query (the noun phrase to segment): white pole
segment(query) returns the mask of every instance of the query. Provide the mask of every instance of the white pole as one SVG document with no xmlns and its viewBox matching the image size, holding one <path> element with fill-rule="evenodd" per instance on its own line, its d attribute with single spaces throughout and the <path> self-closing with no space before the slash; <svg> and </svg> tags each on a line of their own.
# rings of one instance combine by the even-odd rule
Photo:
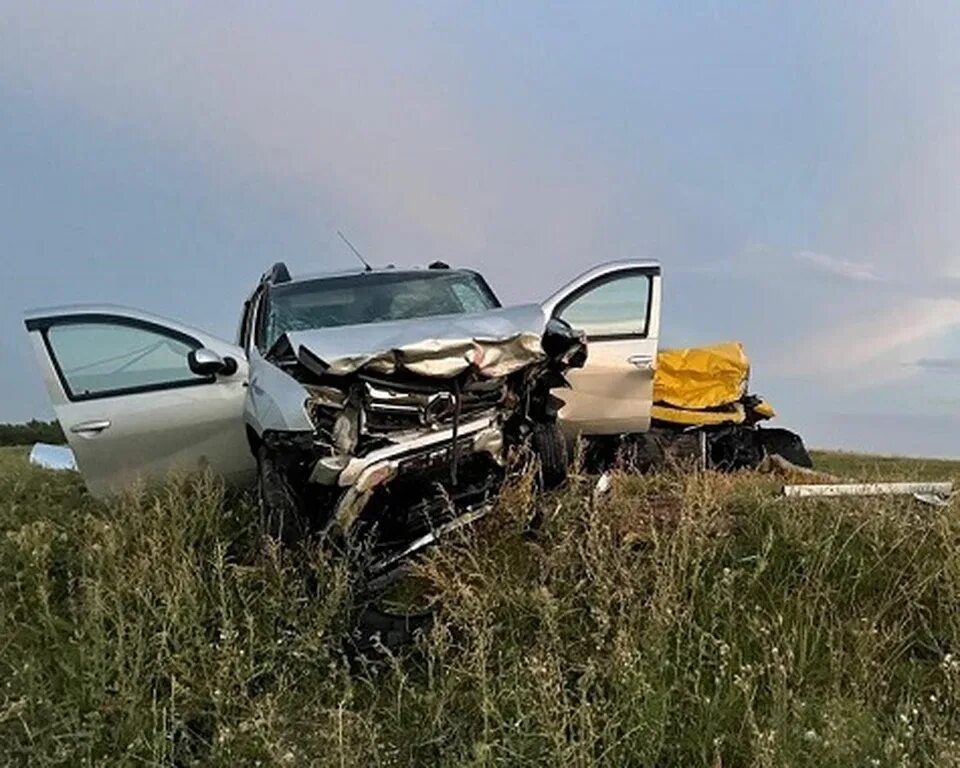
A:
<svg viewBox="0 0 960 768">
<path fill-rule="evenodd" d="M 949 482 L 934 482 L 920 483 L 893 482 L 889 483 L 828 484 L 820 485 L 784 485 L 782 494 L 787 497 L 828 497 L 851 496 L 875 496 L 929 494 L 944 496 L 949 496 L 952 491 L 953 483 Z"/>
</svg>

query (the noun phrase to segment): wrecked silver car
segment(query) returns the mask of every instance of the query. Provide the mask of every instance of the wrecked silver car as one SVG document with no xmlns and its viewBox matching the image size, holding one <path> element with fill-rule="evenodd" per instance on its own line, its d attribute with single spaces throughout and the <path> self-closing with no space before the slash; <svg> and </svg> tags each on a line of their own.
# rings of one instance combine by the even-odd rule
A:
<svg viewBox="0 0 960 768">
<path fill-rule="evenodd" d="M 547 484 L 559 481 L 565 470 L 564 441 L 556 422 L 561 402 L 550 390 L 565 385 L 564 371 L 585 361 L 585 345 L 581 335 L 559 320 L 547 322 L 539 304 L 502 309 L 477 274 L 457 270 L 403 272 L 391 270 L 292 282 L 271 272 L 251 299 L 258 308 L 250 330 L 256 342 L 250 356 L 250 391 L 245 414 L 257 452 L 265 528 L 280 540 L 293 541 L 312 528 L 336 535 L 376 527 L 381 548 L 403 548 L 451 522 L 473 516 L 497 492 L 510 450 L 526 446 L 539 456 L 541 476 Z M 288 414 L 283 402 L 297 402 L 296 412 Z M 300 394 L 287 397 L 286 390 L 296 386 Z"/>
<path fill-rule="evenodd" d="M 804 466 L 811 463 L 800 437 L 786 430 L 763 428 L 773 409 L 748 391 L 749 362 L 737 343 L 682 350 L 660 350 L 661 268 L 657 261 L 629 260 L 600 264 L 577 276 L 539 304 L 504 309 L 480 274 L 436 263 L 427 269 L 368 269 L 294 279 L 282 263 L 264 275 L 244 304 L 236 343 L 227 342 L 194 328 L 139 311 L 108 306 L 58 308 L 28 312 L 26 323 L 54 409 L 90 491 L 101 495 L 174 470 L 208 468 L 234 483 L 258 481 L 265 530 L 282 540 L 294 540 L 315 529 L 333 537 L 374 528 L 390 557 L 480 513 L 500 484 L 510 452 L 527 450 L 538 458 L 543 485 L 558 483 L 565 474 L 567 443 L 583 437 L 587 466 L 603 469 L 629 454 L 632 467 L 696 461 L 700 467 L 722 469 L 752 467 L 774 452 Z"/>
<path fill-rule="evenodd" d="M 238 483 L 256 474 L 265 531 L 287 543 L 315 530 L 332 537 L 375 528 L 384 551 L 398 551 L 445 526 L 476 516 L 499 487 L 510 452 L 525 448 L 537 455 L 544 484 L 557 483 L 565 471 L 564 441 L 556 422 L 561 401 L 550 391 L 565 386 L 564 371 L 585 361 L 585 341 L 563 321 L 549 318 L 538 304 L 503 309 L 483 279 L 474 272 L 443 267 L 423 270 L 370 270 L 292 280 L 284 265 L 276 265 L 262 279 L 245 303 L 236 346 L 194 329 L 133 310 L 110 307 L 75 307 L 29 313 L 26 323 L 44 370 L 48 391 L 91 492 L 101 495 L 178 468 L 208 467 Z"/>
</svg>

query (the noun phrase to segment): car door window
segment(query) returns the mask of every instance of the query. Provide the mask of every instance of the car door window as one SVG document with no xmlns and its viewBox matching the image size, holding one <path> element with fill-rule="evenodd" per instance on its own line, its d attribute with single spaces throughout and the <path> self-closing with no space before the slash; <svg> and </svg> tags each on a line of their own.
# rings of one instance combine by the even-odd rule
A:
<svg viewBox="0 0 960 768">
<path fill-rule="evenodd" d="M 68 397 L 72 400 L 77 400 L 162 389 L 212 381 L 212 377 L 198 376 L 190 371 L 187 360 L 189 352 L 200 347 L 200 343 L 186 336 L 146 324 L 137 324 L 114 321 L 85 321 L 54 325 L 46 330 L 46 339 Z"/>
<path fill-rule="evenodd" d="M 643 273 L 617 277 L 594 284 L 574 295 L 558 309 L 558 316 L 575 328 L 582 330 L 592 339 L 628 337 L 646 337 L 648 329 L 651 277 Z"/>
</svg>

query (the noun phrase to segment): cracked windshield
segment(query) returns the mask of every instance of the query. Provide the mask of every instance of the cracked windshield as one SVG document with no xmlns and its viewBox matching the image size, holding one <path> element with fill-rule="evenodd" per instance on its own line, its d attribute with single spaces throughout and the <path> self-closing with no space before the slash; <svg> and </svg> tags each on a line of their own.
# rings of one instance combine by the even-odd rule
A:
<svg viewBox="0 0 960 768">
<path fill-rule="evenodd" d="M 367 273 L 339 278 L 307 281 L 273 287 L 268 295 L 263 323 L 263 347 L 268 350 L 284 332 L 291 331 L 364 324 L 442 315 L 478 312 L 497 307 L 498 303 L 480 278 L 469 272 L 422 273 Z"/>
</svg>

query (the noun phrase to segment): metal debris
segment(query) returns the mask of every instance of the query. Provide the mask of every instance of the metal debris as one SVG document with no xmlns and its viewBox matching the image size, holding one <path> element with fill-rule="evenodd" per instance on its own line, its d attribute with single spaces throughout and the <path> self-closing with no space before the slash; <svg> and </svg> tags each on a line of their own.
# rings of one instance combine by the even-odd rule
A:
<svg viewBox="0 0 960 768">
<path fill-rule="evenodd" d="M 77 465 L 74 453 L 69 447 L 36 442 L 32 448 L 29 457 L 29 463 L 46 469 L 78 471 Z"/>
<path fill-rule="evenodd" d="M 783 485 L 783 497 L 831 497 L 852 496 L 931 495 L 939 497 L 948 497 L 952 493 L 953 483 L 949 482 L 880 482 L 876 483 L 852 483 L 805 485 Z"/>
</svg>

